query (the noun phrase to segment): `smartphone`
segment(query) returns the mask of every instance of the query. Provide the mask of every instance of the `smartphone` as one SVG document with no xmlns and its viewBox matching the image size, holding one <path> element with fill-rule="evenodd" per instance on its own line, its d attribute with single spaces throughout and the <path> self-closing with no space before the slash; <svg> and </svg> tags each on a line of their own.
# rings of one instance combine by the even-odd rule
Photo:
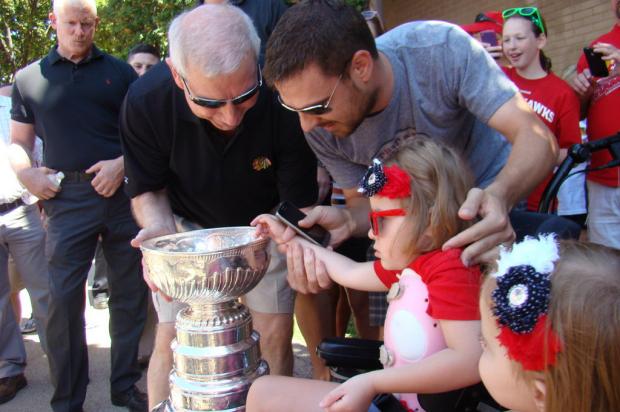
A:
<svg viewBox="0 0 620 412">
<path fill-rule="evenodd" d="M 491 30 L 484 30 L 479 33 L 480 35 L 481 42 L 487 43 L 491 45 L 492 46 L 497 46 L 498 44 L 497 36 L 495 31 Z"/>
<path fill-rule="evenodd" d="M 328 231 L 319 225 L 314 225 L 309 228 L 303 228 L 298 225 L 299 221 L 306 217 L 305 214 L 289 201 L 283 201 L 278 206 L 275 215 L 285 224 L 290 227 L 303 237 L 315 244 L 325 247 L 329 244 L 330 239 L 330 235 Z"/>
<path fill-rule="evenodd" d="M 593 48 L 589 47 L 586 47 L 583 49 L 591 74 L 596 77 L 605 77 L 609 76 L 609 72 L 606 63 L 602 58 L 602 54 L 600 53 L 594 52 Z"/>
</svg>

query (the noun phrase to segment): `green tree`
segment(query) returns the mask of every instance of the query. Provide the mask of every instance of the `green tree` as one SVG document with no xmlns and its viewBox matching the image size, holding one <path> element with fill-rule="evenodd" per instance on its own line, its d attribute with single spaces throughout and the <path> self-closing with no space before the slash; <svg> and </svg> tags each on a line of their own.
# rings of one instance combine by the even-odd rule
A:
<svg viewBox="0 0 620 412">
<path fill-rule="evenodd" d="M 99 8 L 98 13 L 101 20 L 96 39 L 97 45 L 102 49 L 120 58 L 125 58 L 129 49 L 136 44 L 141 42 L 157 46 L 165 54 L 167 47 L 166 31 L 171 20 L 182 11 L 195 4 L 194 0 L 176 0 L 172 1 L 158 0 L 108 0 L 104 6 Z"/>
<path fill-rule="evenodd" d="M 0 83 L 12 82 L 14 74 L 18 69 L 39 58 L 47 52 L 53 43 L 53 34 L 47 22 L 47 16 L 51 9 L 50 0 L 0 0 Z"/>
<path fill-rule="evenodd" d="M 98 14 L 101 20 L 95 38 L 96 44 L 103 50 L 120 58 L 125 58 L 130 47 L 140 42 L 152 44 L 158 47 L 164 54 L 167 48 L 166 33 L 168 25 L 174 16 L 184 9 L 195 4 L 194 0 L 98 0 Z M 16 71 L 46 54 L 55 42 L 55 33 L 49 26 L 48 15 L 51 10 L 51 0 L 0 0 L 0 83 L 11 82 Z"/>
<path fill-rule="evenodd" d="M 194 5 L 196 0 L 97 0 L 98 12 L 101 21 L 95 37 L 95 42 L 101 49 L 122 59 L 126 58 L 128 50 L 137 43 L 147 43 L 158 47 L 164 56 L 167 51 L 166 31 L 172 18 L 183 10 Z M 35 60 L 44 56 L 55 42 L 55 33 L 49 26 L 48 15 L 51 10 L 51 0 L 0 0 L 0 83 L 12 82 L 15 72 Z M 345 0 L 359 9 L 366 7 L 368 0 Z"/>
</svg>

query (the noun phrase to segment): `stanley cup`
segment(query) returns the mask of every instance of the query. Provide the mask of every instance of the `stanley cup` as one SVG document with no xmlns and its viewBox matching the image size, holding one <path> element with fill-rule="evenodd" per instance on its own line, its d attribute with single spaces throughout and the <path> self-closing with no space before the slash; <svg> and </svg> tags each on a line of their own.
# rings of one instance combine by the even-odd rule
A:
<svg viewBox="0 0 620 412">
<path fill-rule="evenodd" d="M 170 398 L 152 409 L 156 411 L 196 412 L 201 411 L 244 411 L 248 388 L 256 378 L 268 373 L 268 365 L 261 359 L 258 333 L 252 329 L 252 320 L 248 309 L 237 299 L 255 287 L 264 275 L 269 265 L 270 258 L 268 238 L 257 238 L 253 227 L 231 227 L 200 230 L 159 237 L 145 241 L 141 247 L 150 278 L 164 294 L 189 305 L 177 314 L 176 325 L 177 338 L 173 343 L 174 367 L 170 374 Z"/>
</svg>

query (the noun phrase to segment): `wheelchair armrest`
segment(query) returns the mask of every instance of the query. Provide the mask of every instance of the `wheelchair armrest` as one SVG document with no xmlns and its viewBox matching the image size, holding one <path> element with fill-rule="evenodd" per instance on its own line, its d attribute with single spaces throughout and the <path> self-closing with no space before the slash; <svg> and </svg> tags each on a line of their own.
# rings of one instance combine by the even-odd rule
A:
<svg viewBox="0 0 620 412">
<path fill-rule="evenodd" d="M 380 369 L 383 367 L 379 359 L 379 349 L 383 342 L 381 341 L 352 338 L 335 338 L 323 339 L 317 347 L 316 352 L 319 357 L 325 360 L 327 366 L 372 370 Z"/>
</svg>

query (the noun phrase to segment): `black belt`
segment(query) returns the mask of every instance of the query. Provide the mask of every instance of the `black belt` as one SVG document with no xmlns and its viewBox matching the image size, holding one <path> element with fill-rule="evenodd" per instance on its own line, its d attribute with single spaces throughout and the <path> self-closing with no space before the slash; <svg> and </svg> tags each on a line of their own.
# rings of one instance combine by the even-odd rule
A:
<svg viewBox="0 0 620 412">
<path fill-rule="evenodd" d="M 4 214 L 9 212 L 15 209 L 20 206 L 24 205 L 24 203 L 22 199 L 21 198 L 9 203 L 0 204 L 0 214 Z"/>
<path fill-rule="evenodd" d="M 64 177 L 62 182 L 71 183 L 89 182 L 95 177 L 95 173 L 89 174 L 82 171 L 63 171 Z"/>
</svg>

